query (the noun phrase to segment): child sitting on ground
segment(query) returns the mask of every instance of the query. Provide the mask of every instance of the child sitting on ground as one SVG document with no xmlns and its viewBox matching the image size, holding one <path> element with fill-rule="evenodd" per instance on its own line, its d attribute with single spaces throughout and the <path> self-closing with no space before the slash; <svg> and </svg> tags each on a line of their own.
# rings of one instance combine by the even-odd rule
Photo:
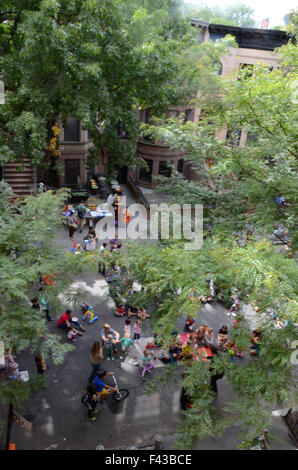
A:
<svg viewBox="0 0 298 470">
<path fill-rule="evenodd" d="M 115 315 L 118 317 L 123 317 L 125 314 L 125 310 L 123 305 L 121 303 L 117 308 L 115 312 Z"/>
<path fill-rule="evenodd" d="M 218 344 L 220 349 L 223 350 L 226 342 L 227 341 L 228 331 L 228 327 L 225 325 L 223 325 L 219 331 L 218 334 L 218 339 L 217 337 Z"/>
<path fill-rule="evenodd" d="M 209 327 L 207 330 L 207 332 L 205 334 L 205 339 L 208 344 L 212 344 L 214 339 L 214 337 L 213 328 Z"/>
<path fill-rule="evenodd" d="M 142 359 L 142 368 L 143 366 L 142 375 L 141 377 L 143 381 L 144 380 L 146 379 L 144 377 L 146 372 L 150 373 L 151 369 L 154 368 L 154 364 L 152 361 L 152 357 L 150 353 L 147 349 L 145 349 L 143 358 Z"/>
<path fill-rule="evenodd" d="M 154 341 L 148 341 L 146 346 L 146 350 L 150 351 L 152 354 L 154 359 L 156 358 L 155 355 L 155 345 Z"/>
<path fill-rule="evenodd" d="M 67 335 L 68 339 L 71 341 L 76 341 L 76 337 L 78 334 L 77 330 L 76 330 L 73 328 L 69 328 Z"/>
<path fill-rule="evenodd" d="M 170 364 L 172 364 L 177 363 L 180 359 L 181 357 L 183 344 L 181 338 L 177 337 L 175 341 L 174 347 L 171 347 L 170 350 Z"/>
<path fill-rule="evenodd" d="M 194 349 L 191 341 L 188 339 L 186 343 L 182 348 L 181 360 L 192 360 L 194 357 Z"/>
<path fill-rule="evenodd" d="M 140 324 L 142 325 L 146 319 L 150 317 L 147 313 L 145 308 L 141 309 L 139 309 L 137 314 L 137 318 L 139 319 L 141 323 Z"/>
<path fill-rule="evenodd" d="M 185 332 L 189 332 L 193 331 L 194 325 L 196 321 L 190 314 L 187 318 L 187 320 L 184 326 L 184 330 Z"/>
<path fill-rule="evenodd" d="M 191 333 L 188 338 L 188 339 L 190 342 L 193 349 L 197 348 L 196 347 L 196 343 L 197 339 L 196 333 Z"/>
<path fill-rule="evenodd" d="M 228 313 L 228 317 L 236 317 L 239 312 L 240 308 L 240 302 L 237 298 L 232 305 Z"/>
</svg>

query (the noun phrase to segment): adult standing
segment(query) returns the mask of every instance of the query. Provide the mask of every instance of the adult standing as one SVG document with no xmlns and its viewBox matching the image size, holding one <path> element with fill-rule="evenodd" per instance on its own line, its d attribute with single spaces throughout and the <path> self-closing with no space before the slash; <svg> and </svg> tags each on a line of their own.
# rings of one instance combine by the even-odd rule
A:
<svg viewBox="0 0 298 470">
<path fill-rule="evenodd" d="M 107 199 L 107 203 L 111 205 L 113 205 L 115 200 L 115 198 L 113 194 L 110 194 Z"/>
<path fill-rule="evenodd" d="M 93 382 L 94 378 L 95 380 L 96 375 L 100 369 L 100 363 L 103 359 L 103 355 L 102 346 L 101 342 L 97 341 L 92 346 L 90 352 L 90 358 L 92 369 L 92 371 L 88 379 L 89 383 Z"/>
<path fill-rule="evenodd" d="M 80 234 L 82 232 L 84 225 L 85 221 L 85 217 L 87 210 L 86 206 L 85 206 L 83 201 L 82 200 L 78 206 L 77 206 L 76 210 L 79 221 Z"/>
<path fill-rule="evenodd" d="M 45 288 L 43 287 L 42 286 L 39 290 L 40 293 L 38 298 L 41 309 L 45 314 L 46 315 L 47 321 L 52 321 L 52 319 L 49 313 L 48 304 L 49 303 L 45 293 Z"/>
<path fill-rule="evenodd" d="M 70 214 L 67 218 L 67 222 L 69 230 L 69 236 L 70 240 L 74 240 L 73 236 L 78 227 L 78 226 L 76 222 L 75 211 L 71 209 Z"/>
</svg>

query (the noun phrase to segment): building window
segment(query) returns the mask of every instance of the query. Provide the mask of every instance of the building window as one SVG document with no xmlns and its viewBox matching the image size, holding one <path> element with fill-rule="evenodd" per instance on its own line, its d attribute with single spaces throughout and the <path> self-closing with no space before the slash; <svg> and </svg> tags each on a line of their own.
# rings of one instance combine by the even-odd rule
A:
<svg viewBox="0 0 298 470">
<path fill-rule="evenodd" d="M 184 112 L 185 116 L 184 121 L 185 124 L 187 121 L 191 121 L 192 119 L 192 109 L 186 109 Z"/>
<path fill-rule="evenodd" d="M 146 124 L 150 124 L 150 120 L 151 118 L 150 114 L 150 110 L 145 110 L 144 113 L 144 121 Z M 143 137 L 143 141 L 148 143 L 152 143 L 153 141 L 151 135 L 147 135 Z"/>
<path fill-rule="evenodd" d="M 213 64 L 213 67 L 215 74 L 221 76 L 222 74 L 222 63 L 220 62 L 215 61 Z"/>
<path fill-rule="evenodd" d="M 245 146 L 251 147 L 255 147 L 257 144 L 258 140 L 258 136 L 252 132 L 248 132 L 247 134 L 246 143 L 245 141 Z"/>
<path fill-rule="evenodd" d="M 67 142 L 80 142 L 80 121 L 74 118 L 70 117 L 68 117 L 65 123 L 64 130 L 64 141 Z"/>
<path fill-rule="evenodd" d="M 167 166 L 170 164 L 168 163 L 172 163 L 174 162 L 164 161 L 160 161 L 159 164 L 159 170 L 158 174 L 159 176 L 170 177 L 171 175 L 171 167 Z"/>
<path fill-rule="evenodd" d="M 153 165 L 153 161 L 149 159 L 144 159 L 147 165 L 147 168 L 144 167 L 140 168 L 139 179 L 141 181 L 147 183 L 151 183 L 152 181 L 152 175 Z"/>
<path fill-rule="evenodd" d="M 121 139 L 127 139 L 128 134 L 127 133 L 122 127 L 122 124 L 120 120 L 119 119 L 116 126 L 117 134 Z"/>
<path fill-rule="evenodd" d="M 227 132 L 226 136 L 226 140 L 227 144 L 234 146 L 239 146 L 241 134 L 241 130 L 237 129 L 228 129 Z"/>
<path fill-rule="evenodd" d="M 184 161 L 184 159 L 180 159 L 178 162 L 177 169 L 178 172 L 183 173 Z"/>
<path fill-rule="evenodd" d="M 65 179 L 64 184 L 68 186 L 75 187 L 77 187 L 78 183 L 78 179 L 80 176 L 80 159 L 66 159 L 65 162 L 65 169 L 64 173 Z"/>
<path fill-rule="evenodd" d="M 247 64 L 241 63 L 240 66 L 240 71 L 242 72 L 239 78 L 238 79 L 242 78 L 242 79 L 246 80 L 245 79 L 252 77 L 253 73 L 253 65 L 251 64 Z"/>
<path fill-rule="evenodd" d="M 144 115 L 144 121 L 146 124 L 150 124 L 150 120 L 151 118 L 150 114 L 150 110 L 145 110 Z"/>
</svg>

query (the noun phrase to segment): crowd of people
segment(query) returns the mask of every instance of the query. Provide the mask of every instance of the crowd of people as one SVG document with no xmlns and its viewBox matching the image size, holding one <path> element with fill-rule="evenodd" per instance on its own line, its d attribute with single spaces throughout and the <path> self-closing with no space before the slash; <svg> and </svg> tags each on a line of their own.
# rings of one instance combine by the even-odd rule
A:
<svg viewBox="0 0 298 470">
<path fill-rule="evenodd" d="M 222 325 L 217 332 L 206 323 L 196 328 L 196 319 L 190 316 L 185 320 L 183 332 L 174 331 L 168 345 L 158 335 L 141 342 L 144 324 L 150 316 L 144 306 L 125 304 L 119 302 L 114 312 L 115 316 L 124 320 L 122 335 L 107 322 L 103 325 L 99 335 L 99 339 L 92 346 L 90 352 L 91 371 L 88 380 L 88 386 L 85 394 L 82 398 L 82 403 L 88 407 L 88 418 L 94 421 L 97 403 L 101 404 L 116 389 L 104 383 L 104 377 L 114 374 L 103 369 L 101 365 L 103 360 L 111 361 L 122 360 L 130 350 L 133 344 L 141 343 L 142 355 L 137 363 L 141 367 L 140 377 L 142 381 L 146 380 L 146 375 L 150 375 L 158 360 L 167 366 L 180 365 L 191 366 L 195 360 L 211 361 L 220 352 L 230 354 L 232 362 L 237 357 L 243 357 L 243 353 L 228 337 L 229 333 L 227 325 Z M 110 265 L 111 253 L 115 254 L 120 253 L 122 246 L 117 233 L 114 238 L 102 243 L 98 251 L 104 255 L 98 266 L 99 272 L 104 275 L 107 284 L 117 281 L 120 269 L 117 264 Z M 56 322 L 56 327 L 66 332 L 66 338 L 72 342 L 77 341 L 86 331 L 79 318 L 75 317 L 71 309 L 67 309 L 60 316 Z M 34 310 L 44 313 L 47 321 L 52 321 L 49 309 L 49 302 L 47 298 L 47 287 L 55 283 L 55 275 L 53 273 L 41 275 L 38 295 L 32 299 L 31 303 Z M 76 210 L 71 210 L 67 219 L 70 239 L 74 241 L 73 237 L 76 230 L 83 231 L 86 211 L 86 206 L 81 202 Z M 18 366 L 11 350 L 6 353 L 6 363 L 4 368 L 0 369 L 0 378 L 3 371 L 8 370 L 10 378 L 18 378 L 19 374 Z M 241 321 L 240 308 L 240 302 L 235 294 L 227 316 L 233 318 L 233 330 L 237 329 Z M 258 356 L 263 333 L 259 330 L 255 330 L 251 336 L 251 355 Z M 217 293 L 212 279 L 206 279 L 208 286 L 208 294 L 198 297 L 202 304 L 213 302 Z M 38 374 L 43 374 L 46 370 L 46 365 L 43 357 L 40 353 L 35 359 Z M 94 228 L 90 228 L 85 238 L 97 244 L 98 240 Z M 222 375 L 213 374 L 210 385 L 214 392 L 217 392 L 216 382 Z M 108 201 L 119 211 L 116 196 L 110 195 Z M 132 293 L 132 279 L 127 284 L 127 292 Z M 130 215 L 125 207 L 125 220 L 130 221 Z M 82 250 L 79 244 L 75 246 L 76 253 Z M 88 307 L 92 310 L 91 306 L 84 304 L 83 314 Z"/>
</svg>

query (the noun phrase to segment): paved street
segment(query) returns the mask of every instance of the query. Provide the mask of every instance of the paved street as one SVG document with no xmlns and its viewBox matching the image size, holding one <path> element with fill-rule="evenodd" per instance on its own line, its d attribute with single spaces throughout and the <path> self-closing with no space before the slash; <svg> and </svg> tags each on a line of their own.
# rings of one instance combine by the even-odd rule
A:
<svg viewBox="0 0 298 470">
<path fill-rule="evenodd" d="M 108 287 L 102 275 L 98 273 L 89 273 L 74 278 L 73 286 L 83 288 L 87 294 L 87 303 L 94 305 L 94 310 L 99 317 L 92 325 L 85 324 L 87 332 L 74 343 L 75 351 L 66 355 L 64 365 L 57 367 L 48 359 L 46 373 L 47 387 L 33 395 L 24 410 L 16 410 L 34 424 L 30 433 L 13 424 L 12 441 L 16 443 L 17 449 L 45 449 L 51 446 L 59 450 L 66 449 L 95 449 L 100 443 L 107 449 L 129 446 L 146 447 L 152 442 L 155 434 L 162 434 L 165 438 L 163 448 L 172 449 L 176 439 L 175 428 L 182 418 L 180 410 L 180 385 L 174 382 L 168 385 L 161 394 L 156 392 L 152 396 L 144 395 L 144 383 L 140 379 L 140 367 L 129 364 L 127 360 L 103 361 L 102 367 L 115 372 L 120 386 L 129 389 L 130 395 L 124 402 L 118 403 L 109 398 L 104 405 L 98 405 L 99 410 L 96 422 L 90 422 L 87 418 L 87 410 L 81 403 L 81 398 L 87 385 L 87 380 L 91 370 L 89 359 L 89 350 L 94 341 L 99 341 L 101 325 L 107 322 L 123 336 L 124 319 L 113 316 L 113 303 L 108 296 Z M 197 449 L 234 449 L 239 443 L 239 426 L 226 430 L 222 437 L 206 439 L 198 444 Z M 231 320 L 227 318 L 227 311 L 220 305 L 215 303 L 205 305 L 201 310 L 199 324 L 206 322 L 217 332 L 220 326 L 224 323 L 231 325 Z M 233 392 L 227 382 L 223 379 L 218 382 L 218 396 L 215 403 L 219 411 L 227 401 L 233 400 Z M 18 357 L 21 370 L 28 370 L 30 375 L 36 375 L 36 369 L 33 357 L 26 352 Z M 275 420 L 282 443 L 276 447 L 294 449 L 287 436 L 286 429 L 279 418 Z M 58 242 L 68 250 L 71 246 L 66 229 L 57 235 Z M 57 329 L 56 322 L 50 322 L 49 330 L 63 336 L 67 342 L 65 332 Z M 150 338 L 151 332 L 149 319 L 141 336 Z M 154 368 L 152 377 L 164 372 L 164 367 Z M 81 313 L 75 310 L 74 315 L 81 318 Z M 183 327 L 183 319 L 181 319 L 180 332 Z M 106 381 L 112 385 L 111 377 Z"/>
</svg>

